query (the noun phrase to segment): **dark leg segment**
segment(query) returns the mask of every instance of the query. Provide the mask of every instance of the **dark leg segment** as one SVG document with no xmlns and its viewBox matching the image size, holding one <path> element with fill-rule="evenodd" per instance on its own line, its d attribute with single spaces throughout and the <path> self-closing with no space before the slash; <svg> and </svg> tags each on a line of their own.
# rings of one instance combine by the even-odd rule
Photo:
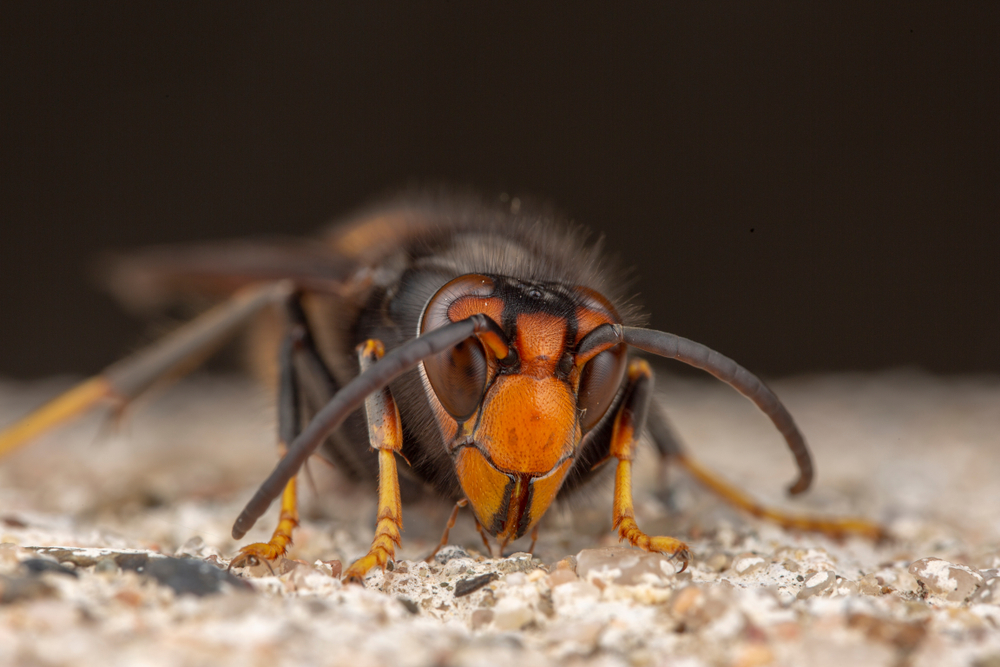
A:
<svg viewBox="0 0 1000 667">
<path fill-rule="evenodd" d="M 36 410 L 0 433 L 0 457 L 42 434 L 106 402 L 121 406 L 135 398 L 152 385 L 167 378 L 176 378 L 192 370 L 256 314 L 287 297 L 293 287 L 289 281 L 245 287 L 225 301 L 151 345 L 120 361 Z"/>
<path fill-rule="evenodd" d="M 322 365 L 313 348 L 308 345 L 311 339 L 300 301 L 300 294 L 294 293 L 287 299 L 288 329 L 279 349 L 278 362 L 279 369 L 278 386 L 278 423 L 279 447 L 282 457 L 286 453 L 288 444 L 298 435 L 302 426 L 302 398 L 300 392 L 299 374 L 296 369 L 296 356 L 314 357 Z M 299 522 L 297 502 L 297 477 L 293 477 L 286 485 L 282 495 L 278 525 L 267 543 L 255 543 L 243 546 L 229 567 L 240 567 L 255 560 L 271 561 L 285 554 L 292 541 L 292 532 Z"/>
</svg>

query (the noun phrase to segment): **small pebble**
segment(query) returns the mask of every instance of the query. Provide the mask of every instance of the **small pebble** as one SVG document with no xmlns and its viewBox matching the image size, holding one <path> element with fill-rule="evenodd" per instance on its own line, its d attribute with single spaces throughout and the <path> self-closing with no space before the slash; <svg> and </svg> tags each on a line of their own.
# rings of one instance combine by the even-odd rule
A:
<svg viewBox="0 0 1000 667">
<path fill-rule="evenodd" d="M 474 577 L 460 580 L 455 584 L 454 591 L 454 596 L 457 598 L 469 595 L 482 588 L 498 578 L 498 574 L 492 572 Z"/>
<path fill-rule="evenodd" d="M 972 601 L 976 603 L 991 604 L 996 604 L 1000 603 L 1000 575 L 986 579 L 983 585 L 972 595 Z"/>
<path fill-rule="evenodd" d="M 526 584 L 528 580 L 525 574 L 521 572 L 516 572 L 506 576 L 504 581 L 510 586 L 522 586 Z"/>
<path fill-rule="evenodd" d="M 557 611 L 562 607 L 573 607 L 582 603 L 589 604 L 600 599 L 601 595 L 601 590 L 596 586 L 588 582 L 580 580 L 575 582 L 568 583 L 552 590 L 552 597 Z"/>
<path fill-rule="evenodd" d="M 557 570 L 567 570 L 575 572 L 577 567 L 577 562 L 575 556 L 569 556 L 562 559 L 555 564 L 554 569 Z"/>
<path fill-rule="evenodd" d="M 845 579 L 838 579 L 835 588 L 838 595 L 853 596 L 859 594 L 860 588 L 858 582 Z"/>
<path fill-rule="evenodd" d="M 548 582 L 550 587 L 554 588 L 564 584 L 574 582 L 579 580 L 579 578 L 573 570 L 563 569 L 557 569 L 548 575 Z"/>
<path fill-rule="evenodd" d="M 930 594 L 943 597 L 947 600 L 953 602 L 962 602 L 971 596 L 983 583 L 983 577 L 978 573 L 965 566 L 955 564 L 936 558 L 924 558 L 911 563 L 908 570 L 926 589 Z"/>
<path fill-rule="evenodd" d="M 675 597 L 671 608 L 674 615 L 678 617 L 683 617 L 689 614 L 695 608 L 703 604 L 705 596 L 701 589 L 696 586 L 687 586 L 678 593 Z"/>
<path fill-rule="evenodd" d="M 47 547 L 38 549 L 38 553 L 46 556 L 50 556 L 62 563 L 70 562 L 78 568 L 90 567 L 94 565 L 98 562 L 98 558 L 93 554 L 91 550 L 66 548 L 62 547 Z M 118 556 L 123 554 L 115 554 Z"/>
<path fill-rule="evenodd" d="M 466 550 L 459 546 L 455 545 L 446 545 L 437 552 L 434 557 L 434 561 L 439 564 L 446 564 L 451 560 L 461 558 L 469 560 L 470 556 Z"/>
<path fill-rule="evenodd" d="M 78 573 L 74 570 L 53 560 L 36 558 L 32 558 L 21 562 L 20 565 L 22 569 L 32 574 L 40 574 L 44 572 L 52 572 L 78 578 Z"/>
<path fill-rule="evenodd" d="M 766 565 L 766 561 L 761 557 L 751 554 L 745 554 L 735 558 L 733 562 L 732 568 L 735 573 L 741 576 L 747 576 L 763 569 Z"/>
<path fill-rule="evenodd" d="M 498 571 L 504 574 L 509 574 L 517 572 L 529 572 L 538 568 L 542 563 L 529 554 L 522 552 L 518 552 L 506 558 L 496 561 L 496 567 Z"/>
<path fill-rule="evenodd" d="M 534 583 L 542 580 L 546 578 L 547 574 L 545 570 L 539 568 L 528 573 L 526 577 L 526 582 Z"/>
<path fill-rule="evenodd" d="M 806 599 L 825 592 L 832 587 L 836 580 L 836 575 L 831 571 L 824 571 L 816 573 L 807 573 L 803 587 L 797 594 L 797 599 Z"/>
<path fill-rule="evenodd" d="M 722 572 L 728 569 L 732 564 L 732 557 L 728 554 L 724 552 L 715 552 L 704 561 L 705 566 L 711 570 L 717 572 Z"/>
<path fill-rule="evenodd" d="M 897 573 L 895 580 L 891 583 L 891 588 L 897 592 L 903 594 L 916 594 L 920 589 L 920 585 L 915 576 L 906 571 L 902 571 Z"/>
<path fill-rule="evenodd" d="M 643 583 L 651 576 L 658 578 L 672 577 L 676 569 L 669 557 L 661 554 L 645 552 L 637 549 L 616 546 L 591 549 L 586 549 L 578 553 L 576 557 L 577 564 L 576 573 L 581 577 L 586 578 L 588 574 L 614 571 L 620 571 L 611 582 L 621 585 L 634 585 Z"/>
<path fill-rule="evenodd" d="M 343 565 L 340 560 L 334 559 L 335 560 L 319 561 L 316 564 L 320 570 L 327 573 L 334 578 L 340 578 L 343 571 Z"/>
<path fill-rule="evenodd" d="M 474 631 L 487 625 L 493 621 L 494 617 L 494 612 L 490 609 L 476 609 L 471 616 L 471 626 Z"/>
<path fill-rule="evenodd" d="M 205 543 L 202 537 L 196 535 L 196 536 L 190 538 L 176 551 L 175 556 L 183 556 L 200 557 L 204 556 Z"/>
<path fill-rule="evenodd" d="M 511 597 L 507 597 L 500 600 L 493 609 L 493 623 L 498 630 L 509 631 L 519 630 L 534 620 L 534 612 L 524 601 Z"/>
<path fill-rule="evenodd" d="M 229 572 L 199 559 L 166 557 L 151 557 L 147 554 L 135 553 L 122 553 L 115 556 L 115 562 L 124 570 L 131 570 L 153 579 L 162 585 L 172 588 L 178 594 L 190 594 L 201 596 L 222 592 L 224 583 L 240 589 L 250 590 L 249 584 Z"/>
<path fill-rule="evenodd" d="M 859 592 L 864 595 L 875 596 L 881 595 L 883 590 L 883 585 L 874 574 L 870 573 L 863 576 L 858 582 Z"/>
<path fill-rule="evenodd" d="M 410 613 L 414 615 L 418 615 L 420 610 L 418 605 L 412 600 L 408 598 L 402 597 L 396 598 L 404 608 Z"/>
</svg>

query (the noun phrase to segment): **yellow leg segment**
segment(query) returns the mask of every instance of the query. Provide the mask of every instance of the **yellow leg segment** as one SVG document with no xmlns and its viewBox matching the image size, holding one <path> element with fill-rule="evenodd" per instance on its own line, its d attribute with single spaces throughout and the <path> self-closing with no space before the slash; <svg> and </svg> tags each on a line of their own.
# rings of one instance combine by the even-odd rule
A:
<svg viewBox="0 0 1000 667">
<path fill-rule="evenodd" d="M 629 388 L 614 421 L 610 454 L 618 460 L 615 480 L 613 510 L 613 527 L 618 530 L 620 539 L 646 551 L 663 553 L 682 562 L 680 572 L 685 570 L 690 559 L 690 551 L 686 544 L 674 538 L 662 536 L 652 537 L 641 531 L 635 520 L 632 492 L 632 466 L 635 450 L 636 413 L 644 409 L 651 386 L 652 374 L 648 364 L 643 360 L 633 360 L 628 368 Z"/>
<path fill-rule="evenodd" d="M 83 382 L 72 389 L 34 411 L 0 433 L 0 459 L 39 435 L 82 414 L 103 400 L 112 398 L 116 395 L 109 382 L 102 376 L 98 375 Z"/>
<path fill-rule="evenodd" d="M 370 442 L 371 446 L 379 452 L 379 487 L 377 521 L 374 539 L 368 553 L 351 565 L 344 575 L 345 580 L 361 581 L 367 572 L 375 567 L 383 568 L 395 555 L 395 548 L 400 545 L 401 533 L 403 528 L 400 489 L 395 455 L 402 452 L 402 431 L 399 413 L 389 389 L 385 388 L 369 396 L 365 402 Z M 385 350 L 379 341 L 370 340 L 358 346 L 358 351 L 362 372 L 383 356 Z"/>
<path fill-rule="evenodd" d="M 378 451 L 379 457 L 379 502 L 375 535 L 368 554 L 353 563 L 343 576 L 346 580 L 359 581 L 374 567 L 384 568 L 387 562 L 395 557 L 395 547 L 400 545 L 402 524 L 400 492 L 395 457 L 392 450 L 383 449 Z"/>
<path fill-rule="evenodd" d="M 230 567 L 241 567 L 251 563 L 255 559 L 266 561 L 271 561 L 285 554 L 292 543 L 292 533 L 299 523 L 299 518 L 297 504 L 297 477 L 293 477 L 287 484 L 282 494 L 280 515 L 278 524 L 269 542 L 249 544 L 241 548 L 238 554 L 233 560 Z"/>
<path fill-rule="evenodd" d="M 819 517 L 798 515 L 762 505 L 746 494 L 694 460 L 683 454 L 674 454 L 671 458 L 683 466 L 695 479 L 735 507 L 753 516 L 773 522 L 787 529 L 822 533 L 835 538 L 842 538 L 848 535 L 856 535 L 875 540 L 881 540 L 887 537 L 885 529 L 877 523 L 862 518 L 846 517 Z"/>
</svg>

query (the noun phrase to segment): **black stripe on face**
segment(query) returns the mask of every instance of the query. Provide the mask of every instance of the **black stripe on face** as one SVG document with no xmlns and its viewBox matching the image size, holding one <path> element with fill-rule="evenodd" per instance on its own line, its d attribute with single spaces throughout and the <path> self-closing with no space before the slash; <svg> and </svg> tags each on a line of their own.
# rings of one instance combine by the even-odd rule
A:
<svg viewBox="0 0 1000 667">
<path fill-rule="evenodd" d="M 573 330 L 574 337 L 576 332 L 575 314 L 576 302 L 568 292 L 560 285 L 545 285 L 528 283 L 502 276 L 489 276 L 494 282 L 496 293 L 503 301 L 504 307 L 501 326 L 509 336 L 515 329 L 518 315 L 540 312 L 572 320 L 569 328 Z"/>
<path fill-rule="evenodd" d="M 487 531 L 492 535 L 496 535 L 502 532 L 505 525 L 515 484 L 515 479 L 508 475 L 508 480 L 503 493 L 503 500 L 501 506 L 494 515 L 490 525 L 486 527 Z"/>
<path fill-rule="evenodd" d="M 527 531 L 530 524 L 532 502 L 534 490 L 534 478 L 526 475 L 523 475 L 522 479 L 527 488 L 523 500 L 520 504 L 520 514 L 516 534 L 510 539 L 517 539 L 523 536 Z"/>
<path fill-rule="evenodd" d="M 574 351 L 579 324 L 576 314 L 577 304 L 574 292 L 567 292 L 562 285 L 536 285 L 515 280 L 500 276 L 490 276 L 496 287 L 496 294 L 501 298 L 503 305 L 501 327 L 512 344 L 517 338 L 517 321 L 519 315 L 541 313 L 563 318 L 566 323 L 563 345 L 564 356 Z M 557 365 L 556 375 L 560 380 L 567 381 L 573 365 L 572 356 Z M 519 366 L 505 370 L 508 373 L 516 373 L 521 370 Z"/>
</svg>

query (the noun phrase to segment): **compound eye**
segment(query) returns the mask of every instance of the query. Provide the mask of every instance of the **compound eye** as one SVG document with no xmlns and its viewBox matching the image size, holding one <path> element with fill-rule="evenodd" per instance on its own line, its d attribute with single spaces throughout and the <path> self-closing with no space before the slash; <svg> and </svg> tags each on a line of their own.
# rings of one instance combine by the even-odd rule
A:
<svg viewBox="0 0 1000 667">
<path fill-rule="evenodd" d="M 481 344 L 476 338 L 470 337 L 449 350 L 424 360 L 424 368 L 428 379 L 437 397 L 447 412 L 458 421 L 464 421 L 474 414 L 483 397 L 488 371 L 488 366 L 485 353 Z"/>
<path fill-rule="evenodd" d="M 622 383 L 626 367 L 625 346 L 619 344 L 600 353 L 585 365 L 581 375 L 578 393 L 578 407 L 585 411 L 581 421 L 581 426 L 584 432 L 594 427 L 605 414 L 615 397 Z"/>
</svg>

